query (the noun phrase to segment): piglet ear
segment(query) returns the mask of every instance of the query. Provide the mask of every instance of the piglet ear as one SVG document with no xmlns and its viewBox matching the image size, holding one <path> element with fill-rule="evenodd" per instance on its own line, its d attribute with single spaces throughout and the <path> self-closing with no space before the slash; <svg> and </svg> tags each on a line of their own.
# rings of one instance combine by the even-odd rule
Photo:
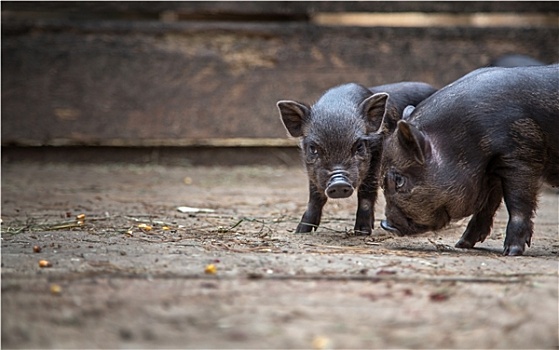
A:
<svg viewBox="0 0 559 350">
<path fill-rule="evenodd" d="M 389 98 L 385 106 L 385 110 L 382 122 L 377 132 L 379 134 L 386 136 L 392 134 L 396 128 L 398 122 L 401 118 L 400 111 L 394 103 Z"/>
<path fill-rule="evenodd" d="M 405 120 L 409 120 L 409 119 L 411 115 L 415 109 L 416 108 L 412 105 L 408 105 L 403 111 L 402 115 L 402 119 Z"/>
<path fill-rule="evenodd" d="M 386 111 L 386 107 L 389 95 L 386 93 L 376 93 L 364 100 L 360 105 L 362 112 L 365 117 L 367 128 L 367 133 L 371 133 L 377 131 L 380 127 Z"/>
<path fill-rule="evenodd" d="M 303 124 L 309 119 L 310 115 L 310 107 L 305 104 L 294 101 L 285 100 L 277 101 L 277 106 L 279 110 L 281 117 L 282 122 L 290 135 L 294 137 L 299 137 L 303 136 Z"/>
<path fill-rule="evenodd" d="M 397 138 L 402 148 L 407 151 L 410 156 L 414 157 L 415 161 L 421 165 L 425 164 L 426 157 L 426 153 L 430 148 L 429 141 L 425 137 L 423 133 L 413 125 L 401 119 L 397 124 Z"/>
</svg>

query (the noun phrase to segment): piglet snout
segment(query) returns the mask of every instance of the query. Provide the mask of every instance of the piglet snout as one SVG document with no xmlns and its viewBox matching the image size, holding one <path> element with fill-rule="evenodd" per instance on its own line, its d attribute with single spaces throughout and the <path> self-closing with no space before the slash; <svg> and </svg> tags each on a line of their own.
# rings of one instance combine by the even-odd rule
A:
<svg viewBox="0 0 559 350">
<path fill-rule="evenodd" d="M 346 175 L 342 172 L 336 172 L 331 176 L 326 189 L 326 195 L 330 198 L 346 198 L 351 196 L 354 190 L 354 189 Z"/>
<path fill-rule="evenodd" d="M 391 223 L 386 220 L 381 220 L 380 225 L 384 230 L 388 231 L 397 235 L 401 235 L 400 231 L 395 227 L 390 224 Z"/>
</svg>

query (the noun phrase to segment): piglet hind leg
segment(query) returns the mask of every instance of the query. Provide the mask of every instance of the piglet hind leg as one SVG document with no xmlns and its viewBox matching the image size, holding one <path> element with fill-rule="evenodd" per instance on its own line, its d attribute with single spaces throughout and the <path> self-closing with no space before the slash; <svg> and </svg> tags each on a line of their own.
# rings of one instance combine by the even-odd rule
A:
<svg viewBox="0 0 559 350">
<path fill-rule="evenodd" d="M 526 243 L 530 247 L 533 230 L 533 218 L 537 203 L 537 196 L 539 188 L 537 182 L 531 181 L 521 181 L 528 177 L 518 176 L 513 180 L 503 181 L 503 190 L 505 203 L 509 214 L 509 218 L 506 230 L 506 234 L 503 254 L 511 256 L 519 255 L 523 255 Z M 538 177 L 530 177 L 533 179 Z"/>
<path fill-rule="evenodd" d="M 296 229 L 296 233 L 308 233 L 312 231 L 312 230 L 316 230 L 319 225 L 321 220 L 322 212 L 324 206 L 327 201 L 327 198 L 325 194 L 319 192 L 313 184 L 310 184 L 309 189 L 309 199 L 308 203 L 307 208 L 301 220 Z"/>
<path fill-rule="evenodd" d="M 490 232 L 492 227 L 494 216 L 502 201 L 502 188 L 500 180 L 494 176 L 489 182 L 489 189 L 488 194 L 483 203 L 479 211 L 473 215 L 465 231 L 460 239 L 455 246 L 458 248 L 473 248 L 477 242 L 483 242 Z"/>
<path fill-rule="evenodd" d="M 537 198 L 546 168 L 549 164 L 549 151 L 547 147 L 547 139 L 541 127 L 529 118 L 524 118 L 513 123 L 510 127 L 510 136 L 515 145 L 510 148 L 510 153 L 502 156 L 500 166 L 496 170 L 501 177 L 504 201 L 506 205 L 509 216 L 504 244 L 503 255 L 523 255 L 526 245 L 530 246 L 533 232 L 533 218 L 537 204 Z"/>
<path fill-rule="evenodd" d="M 376 201 L 376 196 L 377 194 L 376 189 L 371 189 L 359 190 L 358 195 L 358 206 L 356 214 L 356 220 L 354 230 L 354 235 L 364 235 L 362 236 L 371 235 L 374 221 L 374 205 Z"/>
</svg>

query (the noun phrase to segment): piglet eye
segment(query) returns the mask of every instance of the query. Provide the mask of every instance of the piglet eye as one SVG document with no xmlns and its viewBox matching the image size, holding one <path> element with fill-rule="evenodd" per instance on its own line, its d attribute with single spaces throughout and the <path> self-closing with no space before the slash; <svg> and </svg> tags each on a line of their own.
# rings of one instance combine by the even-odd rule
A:
<svg viewBox="0 0 559 350">
<path fill-rule="evenodd" d="M 406 180 L 405 177 L 402 176 L 398 174 L 394 174 L 393 177 L 396 190 L 402 188 L 405 184 Z"/>
<path fill-rule="evenodd" d="M 361 140 L 356 143 L 354 147 L 354 153 L 358 155 L 363 156 L 366 154 L 366 146 L 365 141 Z"/>
<path fill-rule="evenodd" d="M 313 144 L 309 144 L 308 147 L 308 153 L 312 155 L 317 155 L 318 153 L 318 148 Z"/>
<path fill-rule="evenodd" d="M 402 189 L 405 185 L 407 180 L 406 177 L 405 177 L 398 173 L 394 171 L 391 171 L 386 174 L 384 182 L 386 188 L 390 189 L 392 191 L 397 191 Z"/>
</svg>

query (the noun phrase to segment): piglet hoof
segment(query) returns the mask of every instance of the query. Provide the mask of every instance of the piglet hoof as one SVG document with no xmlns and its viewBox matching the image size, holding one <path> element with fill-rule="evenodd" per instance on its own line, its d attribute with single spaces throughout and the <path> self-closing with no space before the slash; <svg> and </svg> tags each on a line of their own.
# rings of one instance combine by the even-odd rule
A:
<svg viewBox="0 0 559 350">
<path fill-rule="evenodd" d="M 462 239 L 460 239 L 455 245 L 456 248 L 470 249 L 474 247 L 475 243 L 472 243 L 466 240 Z"/>
<path fill-rule="evenodd" d="M 367 236 L 371 235 L 372 230 L 367 231 L 362 229 L 361 230 L 355 229 L 353 232 L 353 236 Z"/>
<path fill-rule="evenodd" d="M 524 246 L 514 245 L 510 245 L 512 246 L 505 247 L 503 254 L 503 255 L 508 256 L 519 256 L 523 255 L 524 251 Z"/>
<path fill-rule="evenodd" d="M 295 233 L 309 233 L 317 229 L 318 225 L 317 225 L 306 223 L 300 222 L 302 223 L 299 223 L 296 229 Z"/>
<path fill-rule="evenodd" d="M 355 227 L 354 225 L 353 236 L 366 236 L 371 235 L 372 231 L 372 227 L 371 226 L 366 224 L 360 225 L 356 223 Z"/>
</svg>

